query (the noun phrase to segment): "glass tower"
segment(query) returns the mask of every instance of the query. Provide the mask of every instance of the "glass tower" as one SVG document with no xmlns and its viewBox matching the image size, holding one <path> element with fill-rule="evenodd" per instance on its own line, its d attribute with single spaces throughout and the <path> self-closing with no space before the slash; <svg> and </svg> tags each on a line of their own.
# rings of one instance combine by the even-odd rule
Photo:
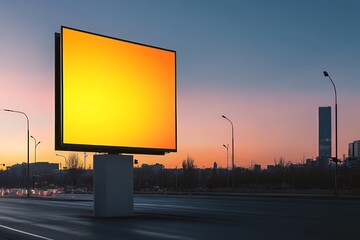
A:
<svg viewBox="0 0 360 240">
<path fill-rule="evenodd" d="M 331 145 L 331 107 L 329 106 L 327 107 L 319 107 L 319 157 L 322 159 L 326 159 L 331 157 L 332 150 Z"/>
</svg>

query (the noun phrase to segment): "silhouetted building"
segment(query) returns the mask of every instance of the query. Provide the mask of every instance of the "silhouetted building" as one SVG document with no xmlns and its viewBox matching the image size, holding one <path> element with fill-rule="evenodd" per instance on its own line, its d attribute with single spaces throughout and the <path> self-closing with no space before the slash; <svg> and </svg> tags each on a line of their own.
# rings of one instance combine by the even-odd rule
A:
<svg viewBox="0 0 360 240">
<path fill-rule="evenodd" d="M 269 173 L 274 172 L 275 168 L 275 166 L 273 165 L 267 165 L 267 170 Z"/>
<path fill-rule="evenodd" d="M 323 168 L 328 167 L 332 152 L 331 143 L 331 107 L 319 107 L 319 123 L 318 127 L 319 131 L 319 155 L 317 159 L 319 168 Z"/>
<path fill-rule="evenodd" d="M 261 172 L 261 165 L 259 164 L 255 164 L 254 167 L 254 171 L 257 172 Z"/>
<path fill-rule="evenodd" d="M 360 167 L 360 140 L 358 140 L 351 143 L 349 143 L 348 156 L 348 157 L 346 160 L 346 166 L 347 166 L 351 168 L 355 168 L 359 169 Z"/>
<path fill-rule="evenodd" d="M 30 163 L 30 175 L 35 175 L 36 172 L 36 175 L 41 175 L 55 173 L 58 171 L 59 171 L 59 163 L 40 162 L 35 163 Z"/>
<path fill-rule="evenodd" d="M 312 159 L 306 159 L 306 167 L 309 168 L 314 168 L 316 165 L 316 161 Z"/>
<path fill-rule="evenodd" d="M 346 166 L 347 167 L 355 169 L 360 169 L 360 158 L 346 158 L 345 162 Z"/>
<path fill-rule="evenodd" d="M 348 156 L 349 158 L 354 156 L 354 148 L 353 143 L 349 143 L 348 148 Z"/>
<path fill-rule="evenodd" d="M 353 158 L 359 158 L 360 156 L 360 140 L 356 140 L 358 141 L 354 141 L 353 143 L 349 143 L 348 156 L 348 157 Z"/>
<path fill-rule="evenodd" d="M 21 163 L 23 164 L 16 164 L 9 167 L 7 169 L 12 179 L 19 180 L 25 177 L 27 173 L 27 164 L 25 163 Z"/>
<path fill-rule="evenodd" d="M 30 176 L 31 176 L 35 175 L 35 171 L 36 175 L 51 174 L 56 173 L 59 169 L 59 164 L 57 163 L 41 162 L 37 162 L 36 165 L 36 171 L 35 169 L 35 163 L 30 163 L 29 166 Z M 15 164 L 7 168 L 8 171 L 11 176 L 15 179 L 20 179 L 27 176 L 27 163 L 23 163 L 21 164 Z"/>
<path fill-rule="evenodd" d="M 218 163 L 214 162 L 213 167 L 214 170 L 217 170 L 217 164 Z"/>
<path fill-rule="evenodd" d="M 155 163 L 157 164 L 151 165 L 144 163 L 143 165 L 142 163 L 141 169 L 149 169 L 154 173 L 160 172 L 161 170 L 165 168 L 163 164 Z"/>
</svg>

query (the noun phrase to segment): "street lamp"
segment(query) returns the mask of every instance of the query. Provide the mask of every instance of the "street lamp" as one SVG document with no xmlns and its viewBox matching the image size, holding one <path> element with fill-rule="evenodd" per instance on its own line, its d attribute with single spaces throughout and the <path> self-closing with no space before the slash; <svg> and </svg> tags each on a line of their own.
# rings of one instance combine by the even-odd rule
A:
<svg viewBox="0 0 360 240">
<path fill-rule="evenodd" d="M 338 141 L 337 118 L 337 92 L 336 87 L 334 83 L 329 74 L 325 71 L 323 71 L 324 76 L 329 78 L 333 86 L 335 95 L 335 140 L 336 148 L 335 146 L 336 154 L 335 158 L 332 158 L 332 159 L 335 163 L 335 196 L 338 196 L 338 182 L 337 175 L 338 159 Z"/>
<path fill-rule="evenodd" d="M 227 188 L 229 185 L 229 172 L 228 174 L 229 169 L 228 156 L 228 152 L 229 144 L 226 144 L 228 145 L 223 144 L 223 147 L 225 147 L 227 151 Z"/>
<path fill-rule="evenodd" d="M 223 114 L 222 117 L 230 122 L 232 127 L 232 184 L 233 188 L 235 187 L 234 184 L 234 173 L 235 175 L 234 170 L 235 166 L 234 159 L 234 129 L 232 121 L 225 116 Z"/>
<path fill-rule="evenodd" d="M 27 197 L 30 197 L 30 184 L 29 186 L 30 180 L 29 162 L 29 119 L 27 115 L 23 112 L 9 109 L 3 109 L 3 111 L 5 111 L 9 112 L 22 114 L 26 117 L 27 123 Z"/>
<path fill-rule="evenodd" d="M 33 137 L 35 144 L 35 156 L 34 171 L 34 183 L 33 188 L 35 188 L 36 180 L 36 153 L 37 147 L 40 143 L 40 140 L 38 143 L 37 140 L 36 141 L 35 137 L 31 136 L 32 139 Z"/>
<path fill-rule="evenodd" d="M 64 172 L 61 172 L 61 176 L 63 181 L 63 186 L 65 190 L 65 179 Z M 58 156 L 59 156 L 64 158 L 65 162 L 64 166 L 65 165 L 66 166 L 67 159 L 64 155 L 58 154 L 55 155 Z M 61 167 L 61 162 L 60 164 L 60 169 Z M 63 165 L 63 169 L 64 171 L 64 167 Z"/>
<path fill-rule="evenodd" d="M 64 164 L 66 168 L 66 164 L 67 160 L 65 156 L 60 154 L 56 154 L 56 156 L 59 156 L 64 158 L 65 162 L 65 164 Z M 64 170 L 64 167 L 63 168 Z"/>
</svg>

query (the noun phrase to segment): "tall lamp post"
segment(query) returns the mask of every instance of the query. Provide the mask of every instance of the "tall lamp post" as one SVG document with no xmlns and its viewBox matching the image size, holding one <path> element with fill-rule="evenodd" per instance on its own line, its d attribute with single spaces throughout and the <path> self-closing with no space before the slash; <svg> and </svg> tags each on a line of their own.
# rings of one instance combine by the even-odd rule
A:
<svg viewBox="0 0 360 240">
<path fill-rule="evenodd" d="M 229 172 L 228 174 L 229 169 L 228 154 L 228 152 L 229 144 L 225 145 L 224 143 L 223 146 L 224 148 L 225 146 L 227 153 L 227 172 L 226 170 L 227 174 L 227 188 L 229 185 Z"/>
<path fill-rule="evenodd" d="M 61 176 L 63 181 L 63 187 L 65 191 L 65 179 L 64 172 L 61 172 Z M 66 166 L 67 159 L 64 155 L 58 154 L 55 155 L 58 156 L 59 156 L 64 158 L 65 164 L 63 164 Z M 61 162 L 60 164 L 60 169 L 61 167 Z M 63 167 L 64 170 L 64 165 Z"/>
<path fill-rule="evenodd" d="M 234 173 L 235 168 L 234 159 L 234 129 L 232 121 L 226 117 L 227 116 L 222 115 L 223 118 L 227 120 L 231 123 L 232 131 L 232 186 L 234 190 L 235 186 L 234 183 L 234 179 L 235 171 Z"/>
<path fill-rule="evenodd" d="M 66 164 L 67 160 L 65 156 L 60 154 L 56 154 L 56 156 L 58 156 L 63 157 L 65 162 L 64 166 L 66 166 Z M 64 167 L 63 168 L 64 170 Z"/>
<path fill-rule="evenodd" d="M 36 153 L 37 147 L 40 143 L 40 140 L 38 143 L 37 140 L 36 141 L 35 137 L 31 136 L 32 139 L 33 137 L 35 144 L 35 154 L 34 169 L 34 179 L 33 179 L 34 181 L 33 188 L 35 188 L 36 180 Z"/>
<path fill-rule="evenodd" d="M 338 182 L 337 175 L 338 161 L 339 163 L 338 156 L 338 136 L 337 119 L 337 92 L 336 87 L 333 81 L 327 71 L 323 71 L 324 76 L 329 78 L 333 86 L 335 95 L 335 141 L 336 147 L 335 145 L 336 154 L 335 158 L 332 158 L 332 159 L 335 163 L 335 195 L 337 198 L 338 194 Z"/>
<path fill-rule="evenodd" d="M 29 119 L 27 115 L 23 112 L 9 109 L 3 109 L 3 111 L 11 112 L 13 113 L 17 113 L 21 114 L 25 116 L 27 121 L 27 197 L 30 197 L 30 179 L 29 156 Z"/>
</svg>

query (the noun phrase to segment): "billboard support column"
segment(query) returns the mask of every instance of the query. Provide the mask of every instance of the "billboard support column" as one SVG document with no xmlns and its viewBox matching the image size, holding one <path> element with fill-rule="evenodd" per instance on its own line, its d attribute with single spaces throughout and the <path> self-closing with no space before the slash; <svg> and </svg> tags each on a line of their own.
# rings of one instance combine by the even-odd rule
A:
<svg viewBox="0 0 360 240">
<path fill-rule="evenodd" d="M 133 214 L 134 203 L 133 196 L 133 155 L 103 154 L 101 155 L 94 155 L 93 159 L 94 163 L 93 164 L 94 168 L 93 175 L 94 199 L 94 217 L 111 217 L 132 216 Z"/>
</svg>

